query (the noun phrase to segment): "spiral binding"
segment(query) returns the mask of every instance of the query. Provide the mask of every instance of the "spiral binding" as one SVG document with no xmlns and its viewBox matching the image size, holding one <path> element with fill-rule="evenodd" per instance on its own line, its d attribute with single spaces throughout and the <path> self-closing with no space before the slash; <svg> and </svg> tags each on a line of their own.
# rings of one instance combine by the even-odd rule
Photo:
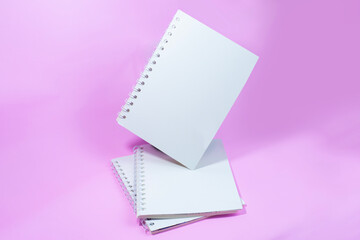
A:
<svg viewBox="0 0 360 240">
<path fill-rule="evenodd" d="M 133 186 L 127 177 L 121 166 L 117 160 L 115 160 L 111 167 L 115 176 L 119 183 L 134 212 L 136 213 L 136 192 L 135 188 L 136 184 Z M 146 232 L 150 231 L 149 226 L 153 226 L 154 224 L 155 223 L 150 220 L 152 219 L 139 219 L 139 224 L 143 227 Z M 134 147 L 134 153 L 136 153 L 136 149 Z M 127 190 L 130 189 L 130 192 Z"/>
<path fill-rule="evenodd" d="M 144 147 L 142 146 L 137 146 L 134 148 L 135 168 L 135 190 L 137 195 L 135 203 L 138 211 L 139 210 L 144 211 L 146 208 L 146 204 L 145 199 L 146 201 L 145 176 L 145 162 L 143 157 L 144 155 Z"/>
<path fill-rule="evenodd" d="M 147 82 L 151 77 L 151 72 L 156 69 L 157 59 L 161 57 L 161 55 L 165 49 L 166 44 L 170 41 L 172 37 L 175 33 L 175 29 L 177 28 L 177 24 L 180 20 L 180 17 L 175 17 L 171 22 L 164 35 L 163 36 L 149 61 L 133 89 L 133 91 L 129 93 L 129 97 L 125 101 L 125 103 L 121 109 L 121 111 L 118 115 L 118 120 L 122 120 L 126 119 L 131 110 L 132 106 L 136 105 L 136 101 L 140 95 L 144 87 Z"/>
<path fill-rule="evenodd" d="M 135 199 L 135 206 L 136 212 L 138 208 L 142 211 L 146 210 L 145 205 L 146 196 L 145 187 L 145 169 L 144 163 L 145 165 L 144 158 L 144 147 L 142 146 L 136 146 L 133 148 L 135 163 L 135 169 L 134 167 L 135 174 L 134 172 L 135 192 L 137 197 Z M 140 219 L 140 223 L 146 231 L 150 231 L 149 225 L 152 226 L 155 224 L 151 219 L 147 218 L 143 219 Z"/>
<path fill-rule="evenodd" d="M 136 211 L 135 203 L 133 199 L 136 199 L 136 193 L 133 185 L 131 185 L 130 181 L 129 181 L 124 172 L 118 161 L 116 160 L 112 166 L 112 169 L 115 176 L 118 181 L 119 182 L 122 189 L 131 206 L 132 207 L 134 212 Z M 130 189 L 130 193 L 129 191 Z"/>
</svg>

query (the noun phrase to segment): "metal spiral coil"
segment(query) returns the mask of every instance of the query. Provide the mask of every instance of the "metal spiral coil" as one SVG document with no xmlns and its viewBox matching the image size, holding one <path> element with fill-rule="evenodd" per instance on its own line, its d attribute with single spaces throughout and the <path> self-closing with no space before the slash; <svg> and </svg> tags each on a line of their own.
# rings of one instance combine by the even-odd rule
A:
<svg viewBox="0 0 360 240">
<path fill-rule="evenodd" d="M 131 183 L 125 174 L 118 161 L 117 162 L 116 160 L 114 164 L 112 164 L 112 168 L 113 172 L 121 187 L 125 195 L 134 211 L 136 210 L 135 205 L 135 203 L 133 199 L 135 199 L 136 193 L 133 185 L 131 185 Z M 132 197 L 132 193 L 133 195 L 135 197 Z M 129 191 L 130 189 L 130 193 Z"/>
<path fill-rule="evenodd" d="M 149 60 L 144 70 L 137 81 L 136 85 L 133 87 L 133 91 L 129 93 L 129 98 L 126 99 L 124 105 L 121 109 L 121 111 L 118 115 L 118 120 L 125 120 L 131 111 L 132 106 L 136 105 L 136 102 L 147 83 L 147 82 L 151 77 L 151 73 L 156 70 L 156 65 L 158 61 L 157 61 L 161 56 L 162 52 L 167 48 L 165 47 L 169 42 L 175 33 L 175 29 L 177 28 L 177 24 L 180 20 L 180 17 L 175 17 L 170 24 L 166 31 L 164 35 L 154 52 L 152 56 Z"/>
<path fill-rule="evenodd" d="M 137 210 L 139 210 L 144 211 L 146 208 L 146 204 L 145 199 L 146 201 L 145 174 L 145 162 L 143 157 L 144 155 L 144 147 L 142 146 L 138 146 L 134 147 L 135 170 L 135 190 L 137 195 L 135 203 L 136 203 Z"/>
</svg>

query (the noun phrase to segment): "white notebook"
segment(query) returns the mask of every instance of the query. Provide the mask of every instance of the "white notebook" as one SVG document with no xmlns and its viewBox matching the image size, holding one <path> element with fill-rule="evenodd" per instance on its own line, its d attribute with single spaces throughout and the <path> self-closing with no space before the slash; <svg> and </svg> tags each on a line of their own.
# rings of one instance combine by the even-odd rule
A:
<svg viewBox="0 0 360 240">
<path fill-rule="evenodd" d="M 136 198 L 134 182 L 134 155 L 127 156 L 118 158 L 112 160 L 112 162 L 114 173 L 118 180 L 125 194 L 134 210 L 136 210 Z M 197 217 L 174 218 L 162 219 L 148 219 L 140 220 L 145 229 L 149 230 L 153 234 L 191 223 L 200 220 L 206 217 L 202 216 Z"/>
<path fill-rule="evenodd" d="M 187 167 L 194 170 L 245 84 L 258 59 L 257 56 L 193 18 L 179 10 L 174 17 L 139 79 L 117 118 L 118 123 Z"/>
<path fill-rule="evenodd" d="M 135 177 L 137 200 L 137 218 L 163 218 L 216 215 L 220 214 L 231 213 L 241 209 L 243 204 L 240 198 L 225 151 L 221 140 L 213 140 L 201 160 L 198 167 L 195 171 L 187 169 L 163 153 L 148 144 L 137 147 L 135 153 Z"/>
</svg>

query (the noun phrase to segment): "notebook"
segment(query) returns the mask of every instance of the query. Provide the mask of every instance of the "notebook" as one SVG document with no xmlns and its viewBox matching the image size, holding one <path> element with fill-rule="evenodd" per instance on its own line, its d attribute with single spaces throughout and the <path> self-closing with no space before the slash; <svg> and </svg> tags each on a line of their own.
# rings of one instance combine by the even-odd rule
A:
<svg viewBox="0 0 360 240">
<path fill-rule="evenodd" d="M 122 188 L 124 193 L 135 212 L 136 208 L 136 204 L 135 206 L 136 198 L 134 182 L 134 155 L 127 156 L 118 158 L 112 160 L 112 165 L 114 173 L 120 184 Z M 206 218 L 202 216 L 197 217 L 173 218 L 164 219 L 142 219 L 141 222 L 145 229 L 148 230 L 153 234 L 157 233 L 177 227 L 181 226 Z"/>
<path fill-rule="evenodd" d="M 144 70 L 130 94 L 117 118 L 118 123 L 185 166 L 195 170 L 200 160 L 245 84 L 258 59 L 256 55 L 223 36 L 180 10 L 174 16 Z"/>
<path fill-rule="evenodd" d="M 136 205 L 138 218 L 164 218 L 217 215 L 219 214 L 232 213 L 241 209 L 243 204 L 240 198 L 223 145 L 221 140 L 213 140 L 201 160 L 198 168 L 194 171 L 187 169 L 162 152 L 147 144 L 136 147 L 135 154 L 135 191 L 137 195 L 137 203 Z"/>
</svg>

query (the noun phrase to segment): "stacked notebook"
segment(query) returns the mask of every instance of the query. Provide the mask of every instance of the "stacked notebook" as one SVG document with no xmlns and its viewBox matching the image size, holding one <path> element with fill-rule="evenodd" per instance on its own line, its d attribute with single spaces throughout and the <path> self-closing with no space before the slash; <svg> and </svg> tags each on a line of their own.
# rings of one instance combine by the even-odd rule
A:
<svg viewBox="0 0 360 240">
<path fill-rule="evenodd" d="M 145 228 L 154 233 L 196 221 L 210 216 L 233 213 L 243 208 L 243 202 L 239 195 L 222 142 L 218 139 L 213 139 L 216 133 L 245 84 L 257 61 L 257 56 L 223 36 L 181 11 L 177 11 L 169 26 L 125 103 L 117 119 L 119 124 L 149 143 L 144 145 L 135 146 L 133 155 L 112 160 L 115 173 L 138 218 Z"/>
</svg>

